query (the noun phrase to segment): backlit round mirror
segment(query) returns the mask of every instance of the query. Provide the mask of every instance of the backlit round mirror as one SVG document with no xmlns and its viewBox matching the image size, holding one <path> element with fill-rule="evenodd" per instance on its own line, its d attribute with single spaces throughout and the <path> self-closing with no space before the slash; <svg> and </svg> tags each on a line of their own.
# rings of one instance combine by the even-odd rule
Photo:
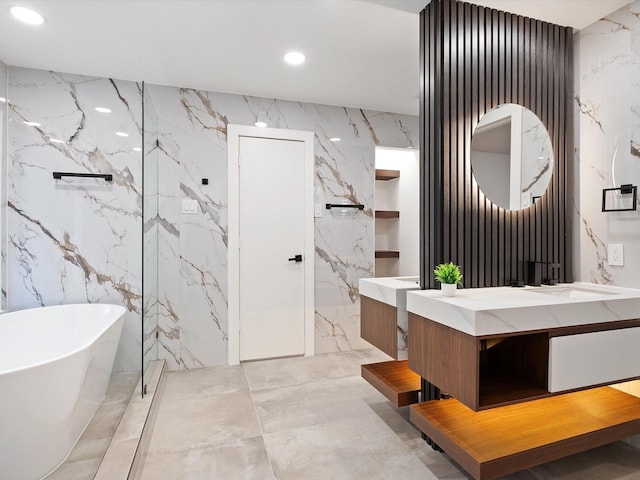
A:
<svg viewBox="0 0 640 480">
<path fill-rule="evenodd" d="M 471 164 L 473 176 L 484 195 L 494 203 L 508 210 L 519 210 L 530 206 L 544 194 L 551 179 L 553 171 L 553 152 L 551 140 L 545 127 L 539 118 L 530 110 L 517 104 L 502 104 L 486 113 L 480 120 L 473 133 L 471 145 Z"/>
</svg>

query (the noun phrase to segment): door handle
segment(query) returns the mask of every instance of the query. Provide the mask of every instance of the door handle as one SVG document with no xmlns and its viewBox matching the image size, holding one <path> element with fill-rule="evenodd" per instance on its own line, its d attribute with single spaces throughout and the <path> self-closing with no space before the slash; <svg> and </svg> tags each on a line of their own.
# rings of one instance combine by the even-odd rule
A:
<svg viewBox="0 0 640 480">
<path fill-rule="evenodd" d="M 295 261 L 296 263 L 298 262 L 302 262 L 302 255 L 300 254 L 298 254 L 293 257 L 289 258 L 288 261 Z"/>
</svg>

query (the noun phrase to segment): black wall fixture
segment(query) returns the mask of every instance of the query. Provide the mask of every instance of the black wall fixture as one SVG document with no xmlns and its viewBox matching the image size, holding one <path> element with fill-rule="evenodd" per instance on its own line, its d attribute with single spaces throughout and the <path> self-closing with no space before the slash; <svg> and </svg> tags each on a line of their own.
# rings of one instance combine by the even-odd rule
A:
<svg viewBox="0 0 640 480">
<path fill-rule="evenodd" d="M 421 14 L 421 103 L 420 107 L 421 203 L 421 270 L 422 288 L 437 288 L 432 272 L 436 264 L 451 261 L 462 266 L 464 287 L 503 286 L 525 278 L 525 265 L 528 260 L 561 265 L 553 274 L 560 281 L 572 281 L 571 228 L 573 129 L 572 99 L 573 77 L 573 29 L 453 0 L 432 0 Z M 527 107 L 541 119 L 550 135 L 554 153 L 553 176 L 546 193 L 533 206 L 517 211 L 506 210 L 494 204 L 482 194 L 472 176 L 470 154 L 472 132 L 485 112 L 503 103 L 516 103 Z M 542 277 L 552 274 L 544 267 Z"/>
</svg>

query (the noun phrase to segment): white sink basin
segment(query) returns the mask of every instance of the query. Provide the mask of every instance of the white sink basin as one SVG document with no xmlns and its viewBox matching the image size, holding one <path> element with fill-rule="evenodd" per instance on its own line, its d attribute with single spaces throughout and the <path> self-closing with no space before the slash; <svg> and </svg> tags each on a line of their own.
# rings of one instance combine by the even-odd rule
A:
<svg viewBox="0 0 640 480">
<path fill-rule="evenodd" d="M 618 295 L 618 292 L 605 291 L 596 289 L 583 288 L 577 287 L 543 287 L 541 288 L 533 288 L 525 290 L 524 291 L 547 295 L 550 295 L 567 298 L 592 298 L 595 296 L 599 296 L 603 295 L 607 296 L 612 295 Z"/>
<path fill-rule="evenodd" d="M 403 282 L 408 282 L 412 284 L 416 284 L 419 285 L 419 277 L 395 277 L 395 280 Z"/>
<path fill-rule="evenodd" d="M 459 289 L 455 297 L 446 297 L 438 290 L 420 290 L 406 292 L 406 298 L 408 311 L 463 332 L 473 336 L 492 335 L 607 322 L 640 318 L 640 290 L 607 285 L 577 282 L 550 286 L 517 288 L 499 287 Z"/>
</svg>

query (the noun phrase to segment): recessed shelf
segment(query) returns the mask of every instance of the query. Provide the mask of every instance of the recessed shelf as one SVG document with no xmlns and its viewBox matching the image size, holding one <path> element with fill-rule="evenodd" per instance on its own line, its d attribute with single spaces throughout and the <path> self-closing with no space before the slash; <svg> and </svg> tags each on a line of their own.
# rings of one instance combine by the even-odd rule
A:
<svg viewBox="0 0 640 480">
<path fill-rule="evenodd" d="M 375 258 L 399 258 L 400 254 L 399 251 L 381 250 L 376 250 L 375 253 Z"/>
<path fill-rule="evenodd" d="M 410 420 L 477 480 L 492 479 L 626 438 L 640 432 L 640 398 L 633 396 L 610 387 L 600 387 L 476 412 L 454 399 L 425 402 L 410 406 Z"/>
<path fill-rule="evenodd" d="M 377 219 L 398 218 L 399 218 L 400 214 L 400 212 L 396 210 L 376 210 L 375 213 L 375 218 Z"/>
<path fill-rule="evenodd" d="M 408 360 L 391 361 L 362 365 L 361 368 L 361 376 L 388 399 L 397 407 L 413 404 L 418 402 L 418 393 L 421 387 L 421 377 L 408 368 Z"/>
<path fill-rule="evenodd" d="M 400 171 L 398 170 L 376 169 L 375 172 L 375 179 L 378 180 L 385 180 L 383 181 L 394 179 L 399 177 L 400 175 Z"/>
</svg>

